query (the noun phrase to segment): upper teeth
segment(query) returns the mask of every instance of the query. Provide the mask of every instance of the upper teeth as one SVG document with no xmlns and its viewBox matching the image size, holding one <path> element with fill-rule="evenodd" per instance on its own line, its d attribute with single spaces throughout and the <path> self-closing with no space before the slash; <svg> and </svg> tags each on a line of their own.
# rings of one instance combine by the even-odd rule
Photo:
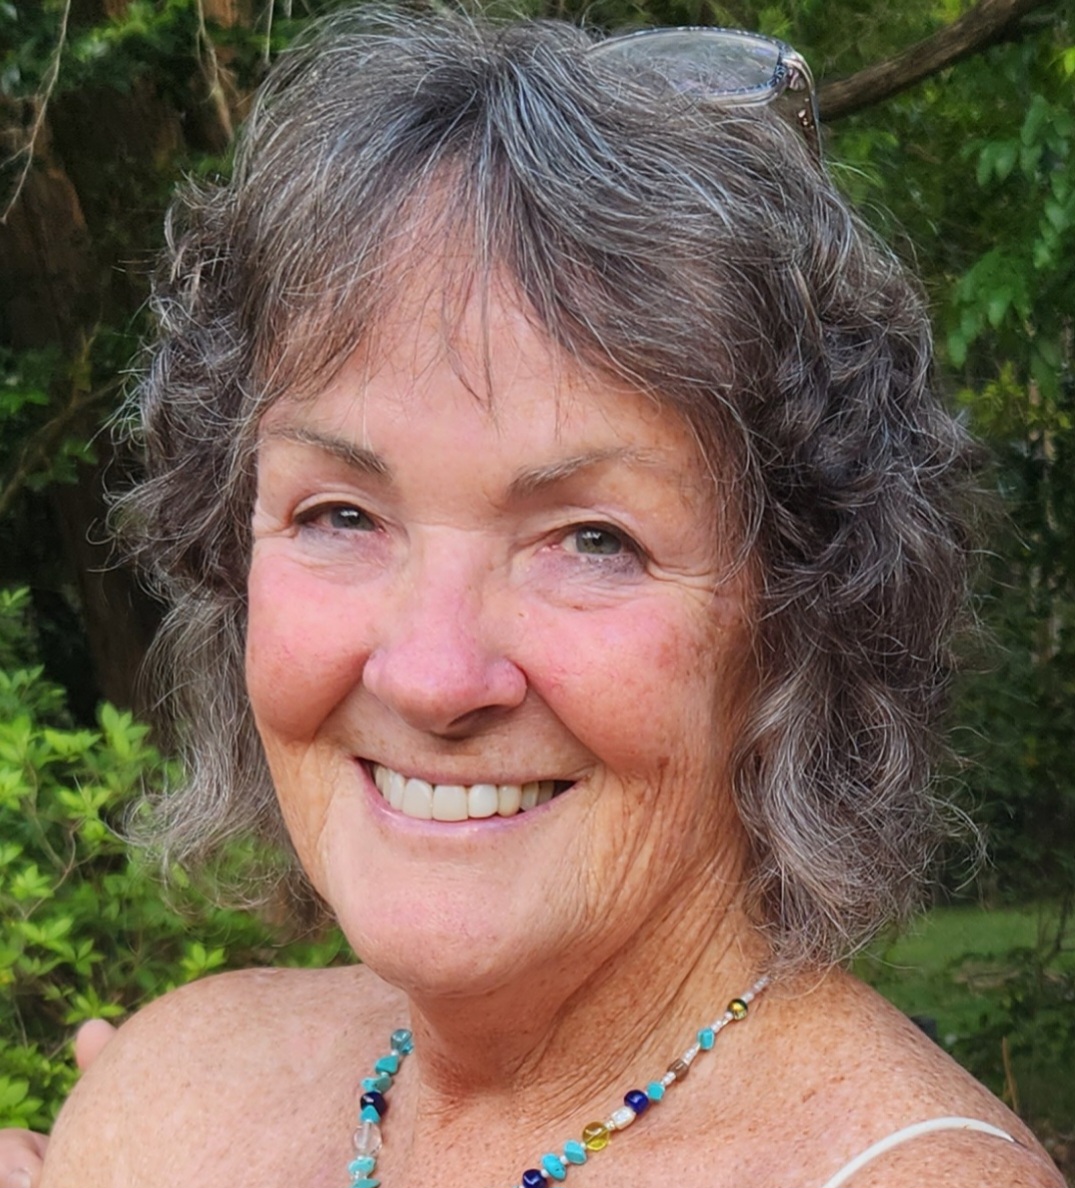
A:
<svg viewBox="0 0 1075 1188">
<path fill-rule="evenodd" d="M 508 817 L 546 803 L 554 796 L 556 786 L 553 780 L 534 781 L 521 784 L 487 784 L 459 785 L 433 784 L 418 778 L 408 777 L 380 765 L 373 765 L 374 784 L 392 808 L 412 818 L 446 821 L 460 821 L 472 818 Z"/>
</svg>

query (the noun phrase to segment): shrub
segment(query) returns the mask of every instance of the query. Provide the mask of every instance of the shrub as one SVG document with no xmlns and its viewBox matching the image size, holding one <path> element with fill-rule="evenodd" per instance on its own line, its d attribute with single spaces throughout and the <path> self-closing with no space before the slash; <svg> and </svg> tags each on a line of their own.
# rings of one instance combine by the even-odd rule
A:
<svg viewBox="0 0 1075 1188">
<path fill-rule="evenodd" d="M 0 591 L 0 1125 L 48 1129 L 75 1077 L 66 1046 L 72 1029 L 90 1017 L 116 1018 L 171 988 L 214 970 L 267 963 L 314 964 L 340 957 L 341 943 L 334 937 L 279 951 L 280 941 L 268 926 L 243 913 L 216 906 L 177 871 L 171 874 L 167 890 L 147 859 L 130 851 L 116 831 L 123 814 L 144 785 L 166 779 L 167 765 L 149 741 L 148 728 L 106 703 L 99 706 L 97 730 L 74 729 L 61 691 L 35 663 L 26 591 Z"/>
</svg>

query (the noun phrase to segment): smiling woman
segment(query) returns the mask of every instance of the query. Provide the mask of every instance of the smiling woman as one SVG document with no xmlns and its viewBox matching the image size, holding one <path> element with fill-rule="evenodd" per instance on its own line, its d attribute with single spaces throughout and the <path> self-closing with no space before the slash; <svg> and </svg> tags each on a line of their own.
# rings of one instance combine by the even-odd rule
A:
<svg viewBox="0 0 1075 1188">
<path fill-rule="evenodd" d="M 435 976 L 445 991 L 478 993 L 561 966 L 562 984 L 581 983 L 628 941 L 640 918 L 664 913 L 683 886 L 703 885 L 718 853 L 730 888 L 739 886 L 747 845 L 731 804 L 730 767 L 751 658 L 748 570 L 718 538 L 715 493 L 698 447 L 679 415 L 607 376 L 569 363 L 500 285 L 465 300 L 448 339 L 436 295 L 447 278 L 412 266 L 405 272 L 421 297 L 380 325 L 374 349 L 359 346 L 320 395 L 275 403 L 261 423 L 248 597 L 246 672 L 251 705 L 291 838 L 302 866 L 365 960 L 408 989 Z M 414 914 L 416 900 L 437 910 Z"/>
<path fill-rule="evenodd" d="M 702 29 L 598 43 L 566 26 L 370 13 L 336 19 L 274 71 L 242 138 L 232 182 L 179 196 L 156 301 L 162 331 L 139 395 L 148 474 L 126 501 L 126 524 L 174 607 L 162 645 L 190 778 L 157 807 L 167 852 L 191 861 L 240 831 L 283 841 L 296 856 L 295 877 L 338 922 L 364 964 L 346 970 L 230 974 L 171 994 L 129 1022 L 64 1108 L 45 1166 L 47 1188 L 140 1185 L 406 1188 L 429 1182 L 543 1188 L 576 1173 L 598 1188 L 633 1177 L 710 1188 L 1050 1186 L 1060 1181 L 1020 1122 L 838 963 L 875 930 L 914 906 L 945 821 L 929 779 L 965 570 L 963 498 L 975 451 L 930 389 L 928 324 L 914 287 L 857 222 L 820 168 L 808 68 L 789 48 L 756 36 Z"/>
</svg>

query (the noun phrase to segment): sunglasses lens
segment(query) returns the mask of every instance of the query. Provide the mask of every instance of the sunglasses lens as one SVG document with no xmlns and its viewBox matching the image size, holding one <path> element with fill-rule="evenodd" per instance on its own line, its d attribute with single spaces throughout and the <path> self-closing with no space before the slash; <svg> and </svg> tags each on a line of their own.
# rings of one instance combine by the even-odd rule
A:
<svg viewBox="0 0 1075 1188">
<path fill-rule="evenodd" d="M 771 101 L 781 90 L 785 73 L 780 44 L 767 38 L 735 31 L 682 29 L 649 31 L 611 39 L 596 46 L 592 52 L 600 57 L 618 60 L 652 72 L 664 78 L 678 91 L 719 99 L 724 98 L 744 103 Z"/>
</svg>

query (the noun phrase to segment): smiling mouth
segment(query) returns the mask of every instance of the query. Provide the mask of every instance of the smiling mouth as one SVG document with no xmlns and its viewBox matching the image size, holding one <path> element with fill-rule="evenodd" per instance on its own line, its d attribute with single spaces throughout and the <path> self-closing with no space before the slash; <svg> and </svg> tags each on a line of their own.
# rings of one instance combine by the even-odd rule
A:
<svg viewBox="0 0 1075 1188">
<path fill-rule="evenodd" d="M 545 804 L 572 786 L 572 782 L 555 780 L 532 781 L 521 784 L 502 784 L 480 783 L 469 785 L 432 784 L 419 778 L 409 777 L 381 765 L 370 763 L 369 768 L 378 791 L 391 808 L 410 818 L 448 822 L 514 816 Z"/>
</svg>

